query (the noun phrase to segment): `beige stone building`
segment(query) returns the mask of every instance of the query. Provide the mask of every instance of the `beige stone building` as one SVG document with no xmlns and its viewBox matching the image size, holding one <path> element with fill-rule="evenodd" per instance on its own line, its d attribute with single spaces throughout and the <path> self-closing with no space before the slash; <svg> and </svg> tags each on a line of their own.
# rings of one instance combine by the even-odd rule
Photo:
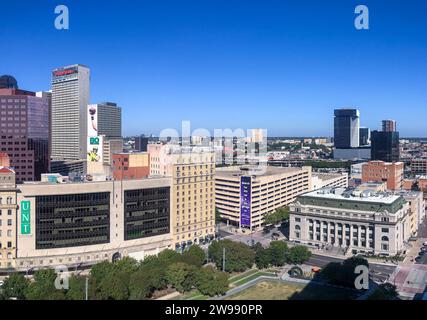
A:
<svg viewBox="0 0 427 320">
<path fill-rule="evenodd" d="M 14 260 L 16 256 L 16 225 L 17 203 L 17 192 L 15 180 L 15 173 L 12 169 L 5 167 L 0 167 L 0 269 L 5 269 L 12 268 L 14 264 Z"/>
<path fill-rule="evenodd" d="M 171 221 L 171 203 L 170 198 L 171 178 L 149 178 L 140 180 L 69 183 L 29 183 L 17 185 L 15 189 L 0 182 L 1 195 L 6 197 L 8 205 L 1 205 L 2 211 L 1 219 L 2 223 L 2 231 L 1 242 L 5 244 L 6 249 L 1 249 L 1 269 L 10 268 L 25 270 L 64 265 L 72 268 L 82 265 L 90 265 L 105 260 L 113 260 L 126 256 L 142 259 L 146 256 L 155 254 L 166 248 L 172 248 Z M 13 210 L 11 216 L 7 211 Z M 9 238 L 9 228 L 12 232 Z M 7 224 L 4 229 L 3 222 Z"/>
<path fill-rule="evenodd" d="M 348 191 L 343 188 L 325 188 L 299 196 L 294 203 L 290 205 L 290 240 L 299 243 L 320 247 L 333 246 L 347 249 L 347 253 L 366 252 L 383 255 L 393 255 L 403 252 L 408 248 L 406 244 L 411 234 L 409 204 L 402 196 L 383 192 L 372 193 L 368 190 L 363 191 L 357 190 Z"/>
<path fill-rule="evenodd" d="M 216 174 L 215 192 L 216 204 L 222 219 L 228 223 L 242 229 L 258 230 L 263 227 L 265 215 L 293 202 L 297 196 L 302 194 L 311 190 L 311 167 L 293 168 L 285 168 L 268 166 L 262 170 L 257 174 L 256 169 L 245 167 L 229 167 L 217 169 Z"/>
<path fill-rule="evenodd" d="M 195 243 L 202 243 L 215 237 L 215 198 L 214 194 L 215 186 L 215 154 L 211 147 L 181 147 L 177 145 L 161 144 L 149 144 L 147 150 L 150 155 L 150 173 L 152 176 L 159 175 L 172 177 L 172 189 L 171 193 L 172 209 L 172 232 L 174 244 L 176 249 Z"/>
<path fill-rule="evenodd" d="M 340 187 L 347 188 L 348 186 L 348 173 L 312 173 L 312 189 L 310 190 L 315 190 L 320 189 L 326 187 Z"/>
<path fill-rule="evenodd" d="M 411 232 L 411 236 L 416 237 L 418 234 L 418 229 L 420 224 L 424 221 L 425 217 L 425 201 L 423 197 L 423 192 L 419 191 L 411 191 L 402 190 L 394 193 L 401 196 L 408 202 L 410 211 L 409 216 L 409 220 Z"/>
</svg>

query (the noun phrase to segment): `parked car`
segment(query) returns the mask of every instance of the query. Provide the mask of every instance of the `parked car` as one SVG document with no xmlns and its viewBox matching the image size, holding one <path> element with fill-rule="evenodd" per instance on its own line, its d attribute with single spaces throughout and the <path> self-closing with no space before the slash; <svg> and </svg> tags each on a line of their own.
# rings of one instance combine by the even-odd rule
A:
<svg viewBox="0 0 427 320">
<path fill-rule="evenodd" d="M 5 281 L 0 280 L 0 287 L 3 286 L 4 282 Z"/>
<path fill-rule="evenodd" d="M 422 251 L 422 250 L 417 254 L 420 256 L 424 255 L 426 252 L 427 251 Z"/>
<path fill-rule="evenodd" d="M 427 251 L 427 247 L 422 247 L 420 250 L 424 252 L 426 252 Z"/>
<path fill-rule="evenodd" d="M 420 261 L 422 257 L 421 256 L 417 256 L 415 259 L 416 262 L 419 262 Z"/>
<path fill-rule="evenodd" d="M 427 241 L 423 243 L 423 246 L 427 246 Z"/>
</svg>

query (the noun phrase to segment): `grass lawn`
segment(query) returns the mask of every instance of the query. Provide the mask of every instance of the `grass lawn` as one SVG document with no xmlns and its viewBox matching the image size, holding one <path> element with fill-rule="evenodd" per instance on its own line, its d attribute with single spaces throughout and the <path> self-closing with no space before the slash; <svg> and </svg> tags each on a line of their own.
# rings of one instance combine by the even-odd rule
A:
<svg viewBox="0 0 427 320">
<path fill-rule="evenodd" d="M 318 285 L 314 284 L 307 284 L 309 285 L 288 283 L 276 281 L 263 281 L 247 289 L 228 298 L 228 300 L 308 300 L 350 300 L 356 297 L 353 291 L 344 289 Z"/>
<path fill-rule="evenodd" d="M 255 269 L 251 269 L 249 270 L 244 272 L 230 277 L 229 279 L 231 283 L 234 282 L 236 282 L 241 279 L 254 274 L 259 272 L 259 270 Z"/>
<path fill-rule="evenodd" d="M 252 274 L 243 278 L 239 278 L 241 279 L 236 281 L 233 280 L 235 279 L 231 280 L 231 285 L 232 287 L 236 287 L 244 284 L 259 277 L 260 276 L 275 276 L 275 274 L 274 273 L 264 272 L 256 272 Z"/>
</svg>

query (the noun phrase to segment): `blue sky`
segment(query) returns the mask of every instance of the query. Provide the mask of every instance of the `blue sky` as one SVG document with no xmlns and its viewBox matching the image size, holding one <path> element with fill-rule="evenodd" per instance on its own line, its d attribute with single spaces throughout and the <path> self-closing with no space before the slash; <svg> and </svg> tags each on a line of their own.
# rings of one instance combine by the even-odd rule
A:
<svg viewBox="0 0 427 320">
<path fill-rule="evenodd" d="M 333 135 L 333 108 L 356 107 L 361 111 L 361 124 L 377 130 L 382 119 L 391 118 L 397 120 L 401 136 L 427 136 L 427 4 L 424 0 L 358 0 L 311 0 L 276 1 L 200 0 L 104 1 L 98 0 L 50 1 L 52 0 L 3 2 L 0 12 L 0 74 L 14 74 L 23 90 L 46 90 L 50 88 L 50 71 L 55 67 L 76 63 L 88 65 L 91 69 L 91 102 L 114 101 L 123 107 L 123 130 L 125 135 L 144 133 L 157 134 L 163 128 L 180 128 L 182 120 L 191 120 L 191 128 L 267 128 L 270 136 Z M 65 3 L 70 9 L 70 30 L 60 32 L 54 28 L 54 7 Z M 370 30 L 357 31 L 354 26 L 354 8 L 359 4 L 366 4 L 370 11 Z"/>
</svg>

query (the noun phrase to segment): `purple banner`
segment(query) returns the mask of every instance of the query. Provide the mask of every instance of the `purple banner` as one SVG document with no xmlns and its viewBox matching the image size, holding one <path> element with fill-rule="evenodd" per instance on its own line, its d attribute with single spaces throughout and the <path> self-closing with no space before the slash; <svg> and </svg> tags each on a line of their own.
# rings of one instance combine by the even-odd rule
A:
<svg viewBox="0 0 427 320">
<path fill-rule="evenodd" d="M 251 177 L 249 176 L 242 176 L 241 178 L 240 189 L 240 225 L 243 227 L 250 227 L 251 223 Z"/>
</svg>

